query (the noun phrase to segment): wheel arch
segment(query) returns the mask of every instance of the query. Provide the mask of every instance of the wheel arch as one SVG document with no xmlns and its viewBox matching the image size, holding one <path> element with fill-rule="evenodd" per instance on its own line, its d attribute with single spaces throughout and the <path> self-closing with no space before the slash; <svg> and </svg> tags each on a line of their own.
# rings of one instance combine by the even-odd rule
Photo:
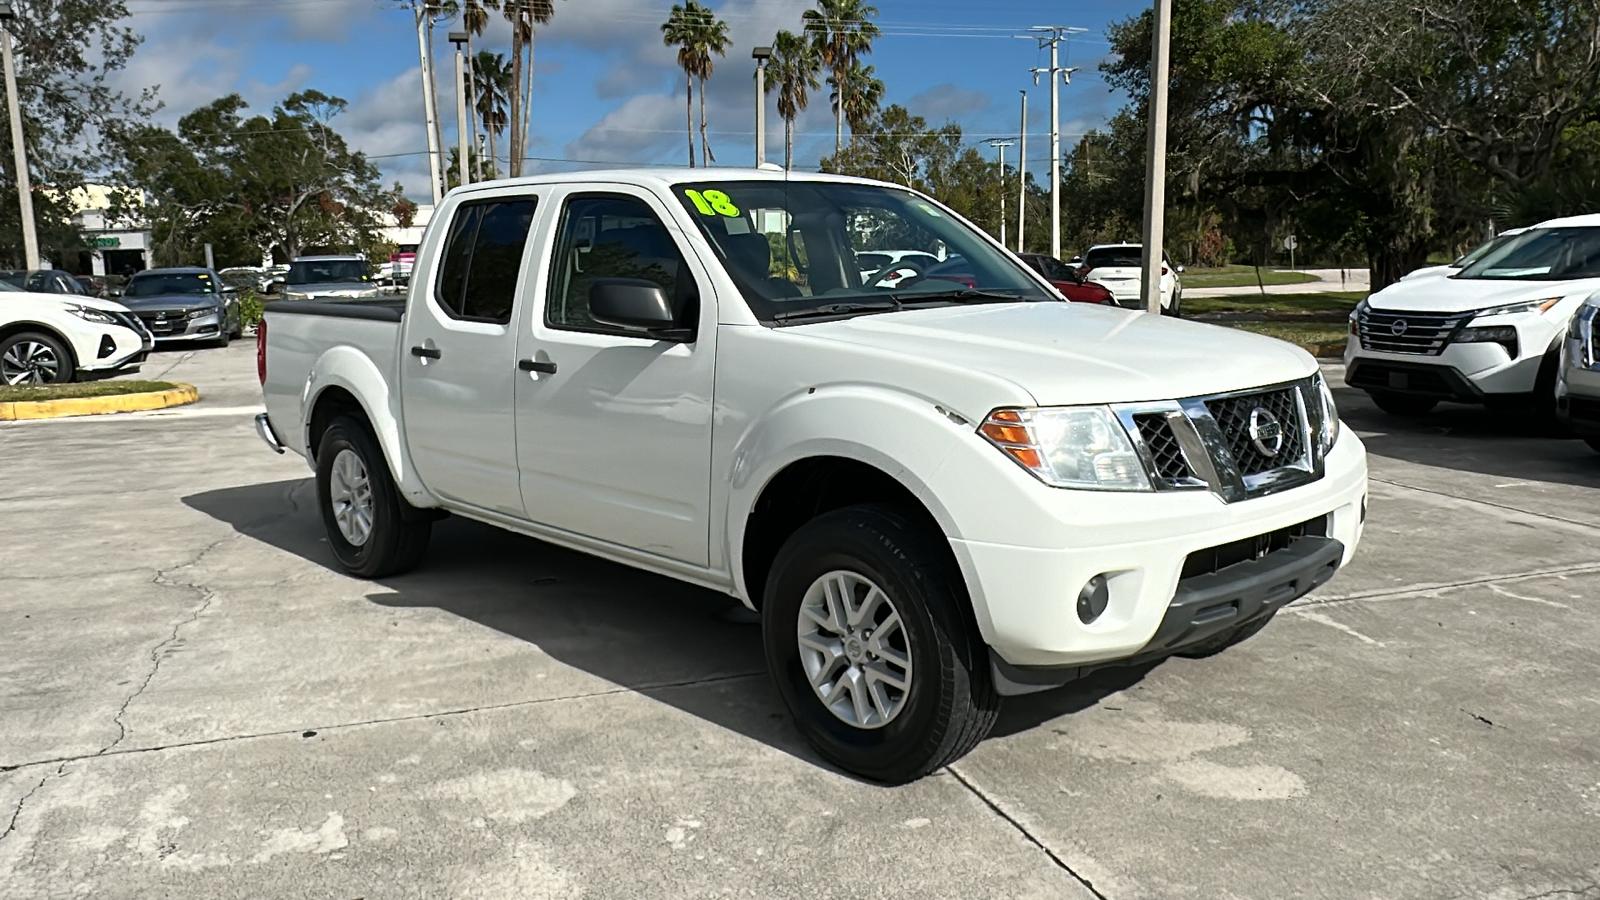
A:
<svg viewBox="0 0 1600 900">
<path fill-rule="evenodd" d="M 403 497 L 414 506 L 435 506 L 435 502 L 419 482 L 408 463 L 396 418 L 390 405 L 391 392 L 387 381 L 370 358 L 350 346 L 338 346 L 324 353 L 312 368 L 312 380 L 308 383 L 303 404 L 304 433 L 307 458 L 314 466 L 318 445 L 328 425 L 341 414 L 356 415 L 367 424 L 378 441 L 392 476 Z"/>
<path fill-rule="evenodd" d="M 72 339 L 59 328 L 53 325 L 36 320 L 19 320 L 0 325 L 0 343 L 19 334 L 34 332 L 43 333 L 60 343 L 67 350 L 74 380 L 80 365 L 77 349 Z"/>
</svg>

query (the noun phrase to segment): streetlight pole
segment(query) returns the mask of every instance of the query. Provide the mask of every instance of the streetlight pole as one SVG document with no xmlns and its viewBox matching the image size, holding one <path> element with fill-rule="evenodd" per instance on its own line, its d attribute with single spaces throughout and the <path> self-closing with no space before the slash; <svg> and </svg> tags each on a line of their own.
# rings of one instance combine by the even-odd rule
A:
<svg viewBox="0 0 1600 900">
<path fill-rule="evenodd" d="M 1161 280 L 1164 263 L 1164 221 L 1168 102 L 1170 67 L 1171 0 L 1154 0 L 1153 16 L 1154 25 L 1148 110 L 1147 178 L 1143 230 L 1143 261 L 1142 283 L 1144 304 L 1147 311 L 1154 314 L 1161 313 Z"/>
<path fill-rule="evenodd" d="M 458 135 L 458 179 L 461 186 L 469 184 L 468 169 L 469 146 L 468 139 L 468 116 L 466 82 L 463 48 L 470 39 L 470 35 L 465 32 L 449 32 L 448 38 L 455 48 L 455 77 Z"/>
<path fill-rule="evenodd" d="M 996 149 L 1000 169 L 999 182 L 1001 187 L 1000 194 L 1000 230 L 999 240 L 1003 247 L 1007 243 L 1006 232 L 1005 183 L 1006 178 L 1005 165 L 1005 148 L 1013 145 L 1014 141 L 997 138 L 992 138 L 984 142 L 990 146 Z"/>
<path fill-rule="evenodd" d="M 751 57 L 757 60 L 756 83 L 756 112 L 755 163 L 758 168 L 765 163 L 766 147 L 766 126 L 765 103 L 766 85 L 765 74 L 772 52 L 771 46 L 758 46 L 753 49 Z"/>
<path fill-rule="evenodd" d="M 1023 89 L 1018 91 L 1021 95 L 1021 117 L 1019 159 L 1019 197 L 1018 208 L 1017 253 L 1025 252 L 1024 240 L 1026 217 L 1026 182 L 1027 144 L 1026 140 L 1027 130 L 1027 91 Z"/>
<path fill-rule="evenodd" d="M 427 43 L 427 13 L 424 2 L 416 0 L 415 9 L 424 102 L 431 180 L 431 197 L 436 207 L 443 194 L 442 162 L 432 77 L 432 65 Z"/>
<path fill-rule="evenodd" d="M 26 265 L 30 271 L 40 268 L 41 262 L 31 194 L 31 185 L 24 131 L 16 82 L 10 24 L 16 17 L 11 3 L 0 4 L 0 53 L 3 57 L 4 79 L 7 96 L 21 219 Z"/>
<path fill-rule="evenodd" d="M 1051 159 L 1051 257 L 1060 258 L 1060 182 L 1061 158 L 1059 124 L 1059 88 L 1062 83 L 1070 84 L 1070 76 L 1077 68 L 1062 68 L 1059 63 L 1059 46 L 1068 35 L 1082 33 L 1087 29 L 1061 26 L 1036 26 L 1029 30 L 1040 33 L 1038 40 L 1041 48 L 1048 44 L 1050 51 L 1050 65 L 1048 70 L 1036 68 L 1032 70 L 1036 84 L 1041 73 L 1048 73 L 1050 85 L 1051 126 L 1050 135 Z"/>
</svg>

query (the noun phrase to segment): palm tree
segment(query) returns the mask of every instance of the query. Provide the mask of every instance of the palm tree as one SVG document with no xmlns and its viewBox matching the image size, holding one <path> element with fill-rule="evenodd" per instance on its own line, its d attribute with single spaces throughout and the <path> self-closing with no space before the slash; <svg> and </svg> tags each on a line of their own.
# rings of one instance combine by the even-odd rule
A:
<svg viewBox="0 0 1600 900">
<path fill-rule="evenodd" d="M 694 134 L 693 105 L 694 83 L 693 74 L 696 67 L 695 41 L 696 29 L 692 8 L 699 5 L 692 0 L 687 5 L 673 4 L 667 21 L 661 26 L 664 45 L 677 48 L 677 63 L 686 75 L 686 130 L 688 145 L 688 164 L 692 169 L 696 164 Z"/>
<path fill-rule="evenodd" d="M 697 65 L 695 74 L 699 81 L 700 108 L 699 123 L 703 159 L 708 166 L 715 161 L 707 140 L 705 105 L 705 83 L 714 70 L 712 55 L 725 56 L 730 43 L 727 22 L 715 18 L 711 10 L 690 0 L 691 4 L 699 7 L 699 24 L 696 30 Z"/>
<path fill-rule="evenodd" d="M 875 67 L 855 63 L 850 68 L 846 82 L 852 90 L 843 100 L 842 118 L 850 125 L 854 142 L 856 132 L 867 128 L 880 106 L 885 90 L 885 84 L 874 76 Z M 841 96 L 836 78 L 830 75 L 828 82 L 831 88 L 831 102 L 837 116 L 840 112 Z"/>
<path fill-rule="evenodd" d="M 799 113 L 807 109 L 809 102 L 809 92 L 820 89 L 818 78 L 821 62 L 814 46 L 803 37 L 786 30 L 778 33 L 774 40 L 771 59 L 767 68 L 768 81 L 764 91 L 776 83 L 779 91 L 778 110 L 785 123 L 785 168 L 792 168 L 795 121 Z"/>
<path fill-rule="evenodd" d="M 510 101 L 511 113 L 509 174 L 513 177 L 520 177 L 528 140 L 532 85 L 534 45 L 537 26 L 548 23 L 554 16 L 554 0 L 501 0 L 503 16 L 512 24 L 512 56 L 513 80 Z"/>
<path fill-rule="evenodd" d="M 818 8 L 803 12 L 804 33 L 811 38 L 823 65 L 832 69 L 834 83 L 842 95 L 848 96 L 851 91 L 849 76 L 851 68 L 857 64 L 860 58 L 871 54 L 871 41 L 882 33 L 870 20 L 878 14 L 877 8 L 859 0 L 816 0 Z M 848 103 L 836 104 L 836 154 L 841 150 L 845 108 Z"/>
<path fill-rule="evenodd" d="M 514 78 L 512 65 L 503 55 L 484 50 L 479 52 L 474 62 L 473 70 L 476 117 L 487 133 L 491 171 L 497 171 L 498 161 L 498 136 L 508 127 L 510 96 Z"/>
</svg>

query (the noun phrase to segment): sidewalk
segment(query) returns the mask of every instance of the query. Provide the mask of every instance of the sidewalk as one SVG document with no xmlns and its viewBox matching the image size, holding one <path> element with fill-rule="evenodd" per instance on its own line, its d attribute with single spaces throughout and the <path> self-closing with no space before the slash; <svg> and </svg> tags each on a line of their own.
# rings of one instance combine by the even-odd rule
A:
<svg viewBox="0 0 1600 900">
<path fill-rule="evenodd" d="M 1318 277 L 1320 281 L 1281 285 L 1265 285 L 1266 294 L 1290 294 L 1319 293 L 1333 291 L 1369 291 L 1370 281 L 1369 269 L 1309 269 L 1301 271 Z M 1234 287 L 1184 288 L 1183 295 L 1190 298 L 1220 297 L 1259 294 L 1262 288 L 1251 285 Z"/>
</svg>

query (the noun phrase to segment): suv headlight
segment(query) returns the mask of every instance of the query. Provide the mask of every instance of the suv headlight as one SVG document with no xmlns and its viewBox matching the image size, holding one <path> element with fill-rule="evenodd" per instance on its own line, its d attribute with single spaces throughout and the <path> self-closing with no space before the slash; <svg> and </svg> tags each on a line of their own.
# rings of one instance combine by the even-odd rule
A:
<svg viewBox="0 0 1600 900">
<path fill-rule="evenodd" d="M 88 307 L 74 305 L 67 307 L 66 311 L 71 314 L 91 323 L 106 325 L 116 325 L 121 324 L 115 317 L 104 311 Z"/>
<path fill-rule="evenodd" d="M 1524 313 L 1530 312 L 1543 313 L 1561 301 L 1564 297 L 1559 296 L 1494 307 L 1473 312 L 1473 318 Z"/>
<path fill-rule="evenodd" d="M 1147 491 L 1153 488 L 1123 426 L 1108 408 L 1100 406 L 1040 408 L 1002 408 L 990 413 L 978 432 L 1002 452 L 1045 483 L 1055 487 L 1104 490 Z"/>
<path fill-rule="evenodd" d="M 1323 376 L 1319 372 L 1314 378 L 1316 389 L 1322 412 L 1320 417 L 1319 440 L 1323 456 L 1331 451 L 1339 436 L 1341 425 L 1336 405 L 1332 393 Z"/>
</svg>

